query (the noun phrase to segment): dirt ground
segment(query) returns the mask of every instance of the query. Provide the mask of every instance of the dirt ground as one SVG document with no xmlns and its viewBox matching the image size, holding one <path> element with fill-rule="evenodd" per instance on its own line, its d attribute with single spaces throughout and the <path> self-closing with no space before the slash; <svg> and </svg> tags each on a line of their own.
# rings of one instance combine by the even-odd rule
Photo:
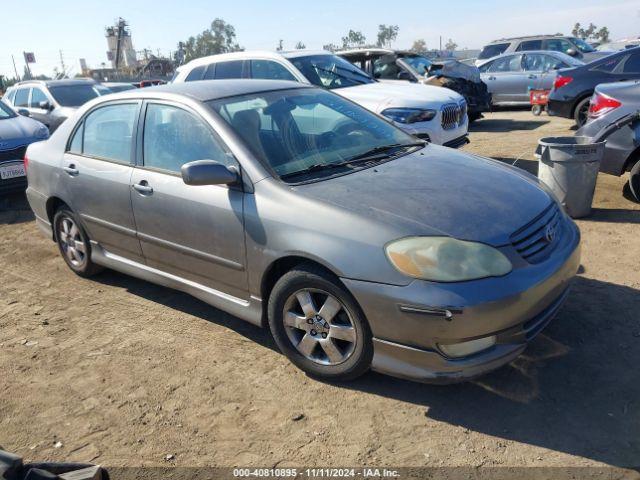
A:
<svg viewBox="0 0 640 480">
<path fill-rule="evenodd" d="M 73 275 L 59 256 L 55 245 L 38 232 L 22 195 L 5 198 L 0 218 L 0 445 L 28 459 L 90 461 L 109 466 L 171 465 L 182 466 L 496 466 L 640 466 L 640 205 L 632 202 L 624 188 L 626 179 L 599 175 L 593 216 L 578 222 L 583 236 L 583 265 L 566 304 L 557 317 L 518 360 L 496 372 L 467 384 L 448 386 L 423 385 L 370 373 L 349 385 L 328 385 L 308 378 L 278 353 L 267 331 L 263 331 L 180 293 L 110 271 L 88 281 Z M 534 148 L 539 137 L 572 133 L 570 121 L 517 111 L 492 113 L 472 127 L 471 142 L 464 150 L 496 158 L 535 171 Z"/>
</svg>

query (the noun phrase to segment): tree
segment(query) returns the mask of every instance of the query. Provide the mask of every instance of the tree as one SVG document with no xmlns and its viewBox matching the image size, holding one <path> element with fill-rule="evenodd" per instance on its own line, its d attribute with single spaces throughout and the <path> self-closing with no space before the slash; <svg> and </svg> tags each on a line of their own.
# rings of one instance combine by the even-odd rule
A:
<svg viewBox="0 0 640 480">
<path fill-rule="evenodd" d="M 419 39 L 414 41 L 412 46 L 410 50 L 413 52 L 418 53 L 423 53 L 427 51 L 427 47 L 426 43 L 424 39 Z"/>
<path fill-rule="evenodd" d="M 445 50 L 450 51 L 454 51 L 458 46 L 459 45 L 455 42 L 450 38 L 449 38 L 445 45 Z"/>
<path fill-rule="evenodd" d="M 298 41 L 295 45 L 295 49 L 300 50 L 302 49 L 306 49 L 306 45 L 301 41 Z"/>
<path fill-rule="evenodd" d="M 398 25 L 390 25 L 380 24 L 377 36 L 377 47 L 390 47 L 393 41 L 395 41 L 398 35 L 399 29 Z"/>
<path fill-rule="evenodd" d="M 349 30 L 348 35 L 342 38 L 342 48 L 347 48 L 363 46 L 366 42 L 366 37 L 359 31 Z"/>
<path fill-rule="evenodd" d="M 582 27 L 580 23 L 576 22 L 572 30 L 573 36 L 578 37 L 584 40 L 591 40 L 598 41 L 601 43 L 605 43 L 609 41 L 610 32 L 607 27 L 599 28 L 591 22 L 586 29 Z"/>
<path fill-rule="evenodd" d="M 278 45 L 276 49 L 278 51 L 282 51 L 283 49 L 283 39 L 279 39 Z"/>
<path fill-rule="evenodd" d="M 610 40 L 610 33 L 608 28 L 606 27 L 601 27 L 594 35 L 594 36 L 601 44 L 608 43 Z"/>
<path fill-rule="evenodd" d="M 338 50 L 339 50 L 340 47 L 332 43 L 327 44 L 323 45 L 322 49 L 327 51 L 334 52 Z"/>
<path fill-rule="evenodd" d="M 184 53 L 184 61 L 187 62 L 196 58 L 212 55 L 243 50 L 236 41 L 236 36 L 234 27 L 226 22 L 222 19 L 216 18 L 211 24 L 209 29 L 205 30 L 198 35 L 189 37 L 187 41 L 179 42 L 177 50 Z"/>
</svg>

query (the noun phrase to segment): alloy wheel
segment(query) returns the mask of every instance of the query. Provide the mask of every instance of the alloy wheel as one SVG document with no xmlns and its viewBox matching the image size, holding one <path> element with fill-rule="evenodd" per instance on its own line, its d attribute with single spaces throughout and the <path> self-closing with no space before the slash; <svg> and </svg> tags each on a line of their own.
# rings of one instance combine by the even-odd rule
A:
<svg viewBox="0 0 640 480">
<path fill-rule="evenodd" d="M 285 304 L 283 315 L 285 329 L 290 341 L 300 354 L 311 361 L 323 365 L 336 365 L 344 362 L 351 356 L 355 348 L 357 340 L 356 324 L 352 319 L 351 315 L 342 302 L 332 295 L 319 289 L 304 289 L 298 291 L 290 296 Z"/>
<path fill-rule="evenodd" d="M 84 240 L 80 229 L 72 218 L 65 216 L 59 221 L 59 226 L 57 234 L 61 249 L 71 265 L 79 269 L 86 262 L 87 254 Z"/>
</svg>

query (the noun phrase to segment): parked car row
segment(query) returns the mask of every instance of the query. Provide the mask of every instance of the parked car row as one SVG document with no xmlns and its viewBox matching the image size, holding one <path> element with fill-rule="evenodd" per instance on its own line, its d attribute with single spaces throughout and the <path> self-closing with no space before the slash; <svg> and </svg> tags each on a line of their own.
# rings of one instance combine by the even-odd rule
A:
<svg viewBox="0 0 640 480">
<path fill-rule="evenodd" d="M 617 82 L 640 79 L 640 46 L 618 52 L 601 59 L 585 65 L 579 65 L 569 68 L 559 70 L 550 93 L 548 109 L 549 114 L 569 118 L 573 118 L 578 126 L 584 125 L 588 118 L 589 103 L 597 85 L 604 83 Z"/>
<path fill-rule="evenodd" d="M 466 101 L 461 95 L 447 88 L 412 84 L 405 82 L 386 83 L 380 82 L 339 56 L 325 51 L 314 52 L 305 50 L 284 53 L 252 51 L 239 52 L 210 56 L 191 61 L 177 70 L 173 83 L 190 82 L 211 79 L 239 79 L 243 78 L 285 80 L 318 86 L 335 92 L 390 120 L 406 132 L 439 145 L 458 147 L 467 143 L 468 122 Z"/>
</svg>

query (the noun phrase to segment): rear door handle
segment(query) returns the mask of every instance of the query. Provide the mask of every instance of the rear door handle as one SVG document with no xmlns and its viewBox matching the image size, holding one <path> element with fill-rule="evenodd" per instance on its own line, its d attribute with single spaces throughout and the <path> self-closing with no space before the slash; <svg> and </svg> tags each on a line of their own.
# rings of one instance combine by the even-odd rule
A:
<svg viewBox="0 0 640 480">
<path fill-rule="evenodd" d="M 63 168 L 63 169 L 67 174 L 71 176 L 75 176 L 79 174 L 79 171 L 74 164 L 69 164 L 68 166 L 64 167 Z"/>
<path fill-rule="evenodd" d="M 494 76 L 490 76 L 489 75 L 488 80 L 496 80 L 496 77 Z"/>
<path fill-rule="evenodd" d="M 153 193 L 153 188 L 149 185 L 147 181 L 143 180 L 138 183 L 133 185 L 133 188 L 137 191 L 142 194 L 149 195 Z"/>
<path fill-rule="evenodd" d="M 537 78 L 537 75 L 531 74 L 527 77 L 530 79 L 533 79 Z"/>
</svg>

